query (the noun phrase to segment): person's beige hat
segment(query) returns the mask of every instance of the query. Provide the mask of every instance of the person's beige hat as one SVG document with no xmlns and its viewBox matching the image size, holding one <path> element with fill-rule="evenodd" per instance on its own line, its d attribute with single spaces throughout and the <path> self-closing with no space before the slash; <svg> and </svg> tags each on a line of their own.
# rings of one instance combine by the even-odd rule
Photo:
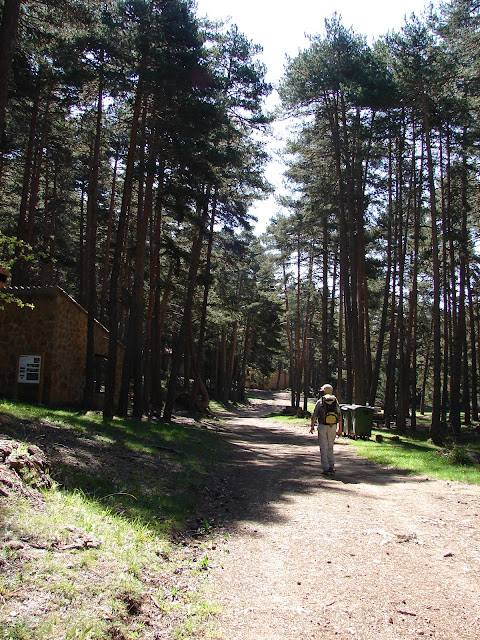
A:
<svg viewBox="0 0 480 640">
<path fill-rule="evenodd" d="M 320 391 L 324 392 L 324 394 L 328 395 L 332 395 L 333 393 L 333 389 L 332 385 L 328 384 L 324 384 L 320 389 Z"/>
</svg>

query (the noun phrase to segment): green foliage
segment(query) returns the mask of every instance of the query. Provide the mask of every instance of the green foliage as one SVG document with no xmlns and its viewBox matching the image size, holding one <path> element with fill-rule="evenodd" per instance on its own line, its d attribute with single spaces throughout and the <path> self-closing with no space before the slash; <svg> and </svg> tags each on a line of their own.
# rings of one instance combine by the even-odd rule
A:
<svg viewBox="0 0 480 640">
<path fill-rule="evenodd" d="M 432 426 L 438 434 L 439 411 L 451 402 L 447 397 L 440 402 L 440 354 L 459 352 L 452 367 L 445 361 L 443 390 L 472 382 L 472 389 L 462 389 L 464 399 L 476 396 L 474 353 L 460 355 L 461 336 L 439 335 L 439 315 L 444 326 L 456 326 L 457 317 L 475 313 L 475 298 L 470 280 L 479 260 L 476 242 L 478 207 L 471 199 L 478 189 L 478 178 L 469 168 L 476 165 L 478 83 L 471 83 L 478 67 L 478 5 L 453 1 L 424 17 L 411 16 L 398 33 L 391 33 L 370 46 L 363 36 L 344 26 L 337 14 L 325 23 L 324 32 L 311 37 L 309 46 L 289 62 L 279 90 L 285 114 L 296 117 L 296 136 L 286 144 L 289 164 L 286 176 L 292 193 L 281 200 L 291 213 L 287 220 L 275 219 L 269 229 L 269 243 L 283 264 L 286 295 L 291 310 L 295 304 L 293 278 L 295 254 L 302 254 L 302 276 L 305 281 L 307 255 L 313 254 L 315 297 L 331 297 L 331 311 L 323 309 L 321 319 L 308 328 L 324 374 L 334 377 L 338 358 L 335 331 L 342 317 L 344 376 L 348 400 L 386 404 L 392 414 L 399 410 L 402 422 L 406 406 L 418 392 L 420 372 L 434 353 L 434 375 L 425 377 L 426 396 L 435 408 Z M 475 323 L 462 320 L 458 330 L 473 345 L 477 340 Z M 389 344 L 386 340 L 387 318 L 396 318 Z M 298 344 L 297 327 L 291 326 L 287 341 Z M 310 289 L 300 293 L 303 318 Z M 465 357 L 469 375 L 460 373 Z M 438 241 L 434 216 L 443 235 Z M 404 383 L 408 378 L 414 388 L 406 390 Z M 300 324 L 291 311 L 289 322 Z"/>
<path fill-rule="evenodd" d="M 455 445 L 451 450 L 449 454 L 449 459 L 454 466 L 469 466 L 474 464 L 473 459 L 467 449 L 463 446 Z"/>
<path fill-rule="evenodd" d="M 31 627 L 27 627 L 24 623 L 14 621 L 12 622 L 7 622 L 5 626 L 1 632 L 2 634 L 2 639 L 9 640 L 30 640 L 33 636 L 33 631 Z"/>
<path fill-rule="evenodd" d="M 186 292 L 206 287 L 205 299 L 214 280 L 203 250 L 195 273 L 190 271 L 198 230 L 211 218 L 215 237 L 223 225 L 233 232 L 250 228 L 249 206 L 271 189 L 262 174 L 268 156 L 258 134 L 271 121 L 264 111 L 264 99 L 272 89 L 265 79 L 266 69 L 260 61 L 261 48 L 248 40 L 236 27 L 199 24 L 193 3 L 177 0 L 157 4 L 148 2 L 73 3 L 60 7 L 48 0 L 45 4 L 25 3 L 19 26 L 2 153 L 2 188 L 0 198 L 0 227 L 18 240 L 12 277 L 13 286 L 60 285 L 88 310 L 95 306 L 98 316 L 116 338 L 118 316 L 124 318 L 118 338 L 128 344 L 138 334 L 137 345 L 127 345 L 124 374 L 145 343 L 155 348 L 146 377 L 165 380 L 167 374 L 154 359 L 161 356 L 156 340 L 171 352 L 182 320 L 172 309 L 184 308 Z M 268 369 L 274 338 L 264 335 L 272 343 L 266 349 L 254 347 Z M 258 288 L 251 299 L 244 295 L 252 318 L 259 313 Z M 147 401 L 160 404 L 163 391 L 158 383 Z M 212 336 L 219 326 L 214 321 L 204 332 Z M 219 347 L 210 337 L 208 357 Z M 109 295 L 119 300 L 119 310 L 109 302 Z M 193 309 L 195 324 L 202 311 L 198 306 Z M 20 243 L 37 250 L 19 252 Z M 93 386 L 91 368 L 87 370 L 89 389 Z M 126 380 L 121 392 L 122 400 L 128 395 Z M 112 388 L 109 373 L 103 386 Z M 136 330 L 128 333 L 129 317 Z M 121 296 L 110 292 L 121 285 Z M 164 320 L 152 323 L 154 313 Z M 199 244 L 206 245 L 206 229 Z M 194 335 L 194 341 L 203 342 L 203 336 Z M 148 336 L 142 322 L 151 326 Z M 214 362 L 201 367 L 212 370 Z M 263 310 L 272 307 L 264 301 Z"/>
<path fill-rule="evenodd" d="M 4 267 L 7 273 L 9 273 L 16 260 L 21 259 L 29 260 L 33 259 L 30 246 L 24 242 L 13 237 L 5 236 L 0 229 L 0 254 L 3 258 L 0 262 L 0 267 Z M 0 311 L 4 310 L 6 304 L 16 304 L 19 308 L 28 307 L 33 308 L 34 304 L 25 303 L 11 292 L 7 292 L 0 288 Z"/>
<path fill-rule="evenodd" d="M 214 247 L 216 267 L 209 312 L 209 316 L 215 336 L 215 328 L 219 333 L 225 326 L 231 336 L 236 325 L 237 335 L 241 337 L 237 342 L 238 365 L 233 377 L 239 379 L 247 374 L 247 368 L 256 370 L 259 377 L 269 376 L 276 369 L 280 346 L 282 308 L 276 295 L 273 264 L 259 241 L 251 232 L 245 231 L 239 234 L 226 227 L 217 237 Z M 230 400 L 242 400 L 241 389 L 238 389 L 239 397 L 230 396 Z M 249 345 L 248 357 L 245 362 L 245 344 Z"/>
</svg>

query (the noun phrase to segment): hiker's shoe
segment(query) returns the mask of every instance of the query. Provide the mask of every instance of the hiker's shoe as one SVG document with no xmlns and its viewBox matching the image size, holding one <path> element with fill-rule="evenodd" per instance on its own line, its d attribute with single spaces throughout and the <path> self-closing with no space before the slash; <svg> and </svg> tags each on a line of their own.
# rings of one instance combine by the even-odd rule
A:
<svg viewBox="0 0 480 640">
<path fill-rule="evenodd" d="M 329 473 L 335 473 L 335 471 L 336 471 L 334 467 L 333 466 L 329 468 Z"/>
<path fill-rule="evenodd" d="M 331 468 L 327 469 L 324 469 L 323 472 L 324 475 L 330 475 L 335 471 Z"/>
</svg>

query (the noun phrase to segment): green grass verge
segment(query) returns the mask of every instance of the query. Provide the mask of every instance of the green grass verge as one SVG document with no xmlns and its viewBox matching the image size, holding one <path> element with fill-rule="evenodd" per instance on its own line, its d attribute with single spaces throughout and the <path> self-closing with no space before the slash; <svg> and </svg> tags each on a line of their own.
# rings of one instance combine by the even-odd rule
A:
<svg viewBox="0 0 480 640">
<path fill-rule="evenodd" d="M 299 418 L 295 416 L 284 415 L 279 413 L 275 413 L 268 416 L 268 418 L 274 419 L 277 422 L 281 422 L 286 424 L 299 425 L 306 425 L 306 426 L 310 424 L 309 420 L 303 418 Z"/>
<path fill-rule="evenodd" d="M 198 491 L 205 486 L 206 478 L 214 467 L 219 456 L 221 444 L 213 431 L 175 423 L 152 422 L 130 418 L 115 418 L 105 422 L 97 411 L 87 413 L 33 406 L 19 403 L 3 402 L 0 406 L 0 412 L 22 421 L 27 421 L 37 426 L 33 430 L 39 440 L 38 445 L 42 448 L 42 437 L 48 438 L 52 427 L 61 436 L 62 427 L 67 427 L 75 436 L 77 464 L 69 464 L 67 459 L 62 462 L 62 467 L 52 470 L 59 477 L 62 487 L 68 490 L 80 490 L 88 497 L 100 501 L 122 515 L 139 520 L 169 535 L 176 529 L 182 529 L 195 508 Z M 159 459 L 164 466 L 161 477 L 156 472 L 156 463 Z M 21 434 L 13 432 L 14 437 L 21 438 Z"/>
<path fill-rule="evenodd" d="M 301 425 L 302 424 L 310 424 L 310 418 L 300 417 L 293 415 L 284 414 L 282 410 L 282 412 L 278 412 L 272 413 L 269 417 L 273 418 L 277 421 L 282 422 Z M 307 404 L 307 411 L 311 414 L 313 413 L 315 406 L 315 402 Z M 300 409 L 303 411 L 303 408 Z"/>
<path fill-rule="evenodd" d="M 373 429 L 372 439 L 364 439 L 350 440 L 351 444 L 359 454 L 373 462 L 415 474 L 428 476 L 450 481 L 460 481 L 475 484 L 480 484 L 480 466 L 477 461 L 480 457 L 480 445 L 478 438 L 474 438 L 469 442 L 467 436 L 463 435 L 463 442 L 447 448 L 438 447 L 430 442 L 427 433 L 403 436 Z M 382 442 L 377 442 L 375 438 L 377 434 L 382 436 Z"/>
<path fill-rule="evenodd" d="M 199 524 L 198 503 L 221 454 L 221 443 L 213 431 L 193 425 L 167 424 L 129 419 L 104 421 L 100 413 L 59 410 L 9 402 L 0 402 L 0 413 L 11 418 L 14 424 L 1 428 L 4 433 L 17 440 L 36 444 L 46 452 L 64 449 L 58 467 L 49 470 L 56 484 L 36 499 L 14 492 L 3 498 L 0 514 L 0 640 L 112 640 L 148 640 L 155 637 L 155 624 L 172 638 L 195 638 L 208 627 L 213 609 L 201 588 L 208 571 L 208 537 L 189 539 L 188 531 L 196 527 L 204 533 L 209 533 L 209 523 Z"/>
</svg>

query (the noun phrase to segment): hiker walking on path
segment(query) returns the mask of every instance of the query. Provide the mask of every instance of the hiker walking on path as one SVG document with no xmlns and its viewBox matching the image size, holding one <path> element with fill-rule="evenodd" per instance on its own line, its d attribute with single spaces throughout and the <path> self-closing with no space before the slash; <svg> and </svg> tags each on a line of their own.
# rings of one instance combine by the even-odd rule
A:
<svg viewBox="0 0 480 640">
<path fill-rule="evenodd" d="M 337 400 L 333 393 L 333 387 L 329 384 L 324 384 L 321 388 L 322 395 L 316 403 L 311 419 L 310 433 L 314 432 L 315 421 L 317 421 L 318 438 L 321 457 L 321 462 L 324 474 L 328 474 L 335 473 L 335 465 L 333 448 L 337 430 L 337 425 L 340 421 L 340 408 Z"/>
</svg>

